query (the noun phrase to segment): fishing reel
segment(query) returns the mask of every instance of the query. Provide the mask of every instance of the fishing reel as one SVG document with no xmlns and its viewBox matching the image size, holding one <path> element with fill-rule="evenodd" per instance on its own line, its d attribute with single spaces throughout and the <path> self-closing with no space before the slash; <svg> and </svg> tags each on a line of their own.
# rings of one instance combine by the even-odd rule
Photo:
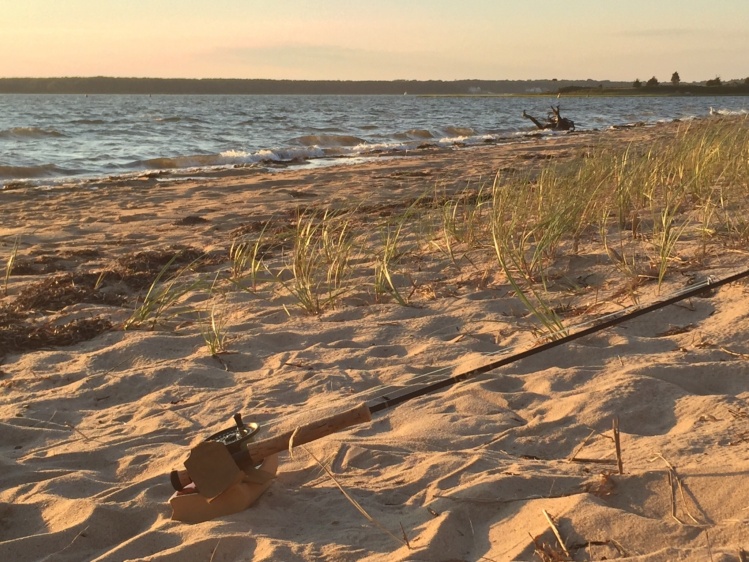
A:
<svg viewBox="0 0 749 562">
<path fill-rule="evenodd" d="M 254 435 L 259 431 L 259 427 L 257 423 L 252 422 L 245 424 L 240 413 L 236 413 L 233 417 L 236 426 L 215 433 L 208 437 L 205 441 L 214 441 L 224 444 L 232 455 L 242 452 L 242 448 L 245 443 L 249 442 Z"/>
<path fill-rule="evenodd" d="M 259 430 L 259 424 L 252 422 L 245 424 L 240 413 L 236 413 L 233 417 L 235 424 L 234 426 L 215 433 L 206 438 L 204 442 L 215 442 L 224 445 L 232 457 L 241 457 L 246 451 L 246 444 L 250 442 L 255 435 Z M 193 480 L 183 471 L 173 470 L 170 474 L 170 482 L 175 491 L 182 491 Z"/>
</svg>

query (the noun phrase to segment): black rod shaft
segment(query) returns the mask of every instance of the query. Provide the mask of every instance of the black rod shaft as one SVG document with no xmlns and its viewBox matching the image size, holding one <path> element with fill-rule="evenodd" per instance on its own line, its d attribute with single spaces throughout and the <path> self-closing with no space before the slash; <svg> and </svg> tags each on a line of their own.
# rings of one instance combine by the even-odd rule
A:
<svg viewBox="0 0 749 562">
<path fill-rule="evenodd" d="M 524 351 L 513 354 L 462 373 L 450 376 L 430 384 L 390 396 L 378 397 L 368 404 L 372 414 L 391 408 L 412 399 L 444 389 L 458 383 L 520 360 L 568 343 L 575 340 L 625 322 L 688 298 L 749 276 L 749 269 L 716 281 L 711 281 L 664 300 L 656 302 L 628 313 L 619 315 L 579 331 Z"/>
</svg>

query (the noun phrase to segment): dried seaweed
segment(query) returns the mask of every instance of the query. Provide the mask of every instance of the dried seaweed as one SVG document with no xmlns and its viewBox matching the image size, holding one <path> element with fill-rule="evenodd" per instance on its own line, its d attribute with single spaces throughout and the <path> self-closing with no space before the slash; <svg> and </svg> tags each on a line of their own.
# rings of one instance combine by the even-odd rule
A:
<svg viewBox="0 0 749 562">
<path fill-rule="evenodd" d="M 104 286 L 99 285 L 100 276 L 93 274 L 66 274 L 53 276 L 27 286 L 19 293 L 14 302 L 14 308 L 19 311 L 53 311 L 60 310 L 68 306 L 84 302 L 117 305 L 122 304 L 125 299 L 122 294 L 106 291 Z"/>
<path fill-rule="evenodd" d="M 173 222 L 173 225 L 178 226 L 192 226 L 206 224 L 210 222 L 206 219 L 196 215 L 189 215 Z"/>
<path fill-rule="evenodd" d="M 9 353 L 28 351 L 51 347 L 72 345 L 89 340 L 112 328 L 112 323 L 107 319 L 100 317 L 83 318 L 60 324 L 48 322 L 38 324 L 23 316 L 16 311 L 5 308 L 0 308 L 0 358 Z"/>
<path fill-rule="evenodd" d="M 204 252 L 192 247 L 180 247 L 174 246 L 169 248 L 158 250 L 148 250 L 127 254 L 118 259 L 112 270 L 131 290 L 140 290 L 150 286 L 155 276 L 168 266 L 168 273 L 175 272 L 181 268 L 197 261 L 204 257 Z"/>
<path fill-rule="evenodd" d="M 172 266 L 176 269 L 181 266 L 188 264 L 200 258 L 204 252 L 191 247 L 182 247 L 174 246 L 169 248 L 157 250 L 147 250 L 127 254 L 118 259 L 116 269 L 126 272 L 148 272 L 153 274 L 157 273 L 166 265 L 173 261 Z"/>
<path fill-rule="evenodd" d="M 59 257 L 46 256 L 39 256 L 33 259 L 26 258 L 18 259 L 13 266 L 12 276 L 23 276 L 47 274 L 64 271 L 68 268 Z"/>
</svg>

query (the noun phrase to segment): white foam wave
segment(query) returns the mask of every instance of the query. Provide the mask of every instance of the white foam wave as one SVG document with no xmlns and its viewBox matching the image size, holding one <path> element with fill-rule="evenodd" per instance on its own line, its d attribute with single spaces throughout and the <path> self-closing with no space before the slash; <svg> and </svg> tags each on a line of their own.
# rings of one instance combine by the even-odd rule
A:
<svg viewBox="0 0 749 562">
<path fill-rule="evenodd" d="M 749 110 L 745 109 L 738 110 L 722 109 L 716 109 L 710 106 L 709 111 L 709 115 L 728 116 L 734 116 L 745 115 L 749 114 Z"/>
</svg>

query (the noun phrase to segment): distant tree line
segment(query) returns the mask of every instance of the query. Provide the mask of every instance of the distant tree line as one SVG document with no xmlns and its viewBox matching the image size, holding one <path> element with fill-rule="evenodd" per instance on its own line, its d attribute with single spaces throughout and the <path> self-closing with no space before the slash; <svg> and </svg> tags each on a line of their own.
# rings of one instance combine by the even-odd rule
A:
<svg viewBox="0 0 749 562">
<path fill-rule="evenodd" d="M 606 88 L 581 88 L 577 86 L 568 86 L 560 88 L 560 93 L 573 93 L 593 95 L 597 94 L 610 95 L 630 95 L 641 90 L 649 94 L 672 95 L 749 95 L 749 78 L 724 82 L 719 77 L 700 83 L 683 83 L 678 72 L 673 72 L 669 83 L 662 83 L 654 76 L 644 83 L 638 78 L 632 83 L 628 83 L 624 87 Z"/>
<path fill-rule="evenodd" d="M 749 77 L 742 80 L 733 80 L 725 83 L 718 77 L 705 81 L 704 84 L 682 84 L 680 76 L 678 72 L 674 72 L 671 77 L 670 82 L 670 87 L 675 89 L 684 88 L 688 91 L 694 91 L 694 88 L 704 87 L 721 89 L 721 93 L 749 92 Z M 662 86 L 657 78 L 653 76 L 643 85 L 639 78 L 632 84 L 634 88 L 654 88 Z M 719 93 L 713 90 L 709 93 Z"/>
<path fill-rule="evenodd" d="M 588 87 L 592 85 L 609 87 L 624 87 L 627 83 L 621 82 L 582 80 L 486 80 L 426 81 L 406 80 L 384 81 L 347 81 L 315 80 L 309 81 L 253 79 L 169 79 L 147 78 L 83 77 L 62 77 L 58 78 L 0 78 L 0 93 L 38 94 L 43 93 L 60 94 L 282 94 L 375 95 L 379 94 L 400 95 L 405 93 L 423 95 L 513 94 L 530 93 L 555 93 L 562 87 Z"/>
</svg>

